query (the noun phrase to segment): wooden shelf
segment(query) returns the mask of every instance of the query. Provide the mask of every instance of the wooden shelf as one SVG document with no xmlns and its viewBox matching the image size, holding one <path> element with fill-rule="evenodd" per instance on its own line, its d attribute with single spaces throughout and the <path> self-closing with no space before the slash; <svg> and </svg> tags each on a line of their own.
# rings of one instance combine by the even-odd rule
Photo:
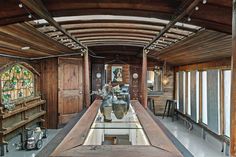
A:
<svg viewBox="0 0 236 157">
<path fill-rule="evenodd" d="M 46 101 L 45 100 L 41 100 L 38 102 L 34 103 L 27 106 L 25 107 L 28 109 L 34 108 L 35 107 L 46 103 Z"/>
<path fill-rule="evenodd" d="M 1 119 L 5 119 L 6 118 L 14 115 L 20 113 L 26 109 L 22 107 L 22 108 L 17 109 L 12 111 L 6 112 L 5 112 L 2 114 L 0 116 Z"/>
<path fill-rule="evenodd" d="M 0 116 L 1 119 L 5 119 L 6 118 L 22 112 L 23 111 L 27 110 L 28 109 L 34 108 L 35 107 L 46 103 L 46 101 L 45 100 L 41 100 L 38 102 L 36 102 L 32 104 L 26 106 L 12 111 L 5 112 L 2 114 Z"/>
<path fill-rule="evenodd" d="M 44 115 L 45 113 L 46 115 L 46 111 L 42 111 L 32 116 L 28 117 L 24 120 L 20 122 L 16 123 L 12 126 L 7 128 L 5 128 L 1 131 L 0 132 L 1 134 L 5 135 L 19 128 L 32 121 Z"/>
</svg>

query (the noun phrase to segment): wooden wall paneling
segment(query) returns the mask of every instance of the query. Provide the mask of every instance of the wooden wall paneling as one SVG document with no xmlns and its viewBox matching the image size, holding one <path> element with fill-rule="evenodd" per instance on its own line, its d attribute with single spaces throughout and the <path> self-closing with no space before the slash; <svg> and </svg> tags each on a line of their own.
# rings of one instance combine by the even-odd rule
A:
<svg viewBox="0 0 236 157">
<path fill-rule="evenodd" d="M 208 121 L 208 125 L 209 129 L 210 129 L 216 133 L 218 133 L 219 132 L 218 127 L 218 123 L 219 117 L 218 112 L 219 106 L 218 97 L 219 99 L 218 90 L 218 81 L 219 77 L 218 74 L 218 70 L 208 70 L 207 73 L 207 110 L 208 114 L 207 115 Z"/>
<path fill-rule="evenodd" d="M 69 120 L 83 109 L 84 97 L 84 77 L 83 64 L 83 60 L 80 58 L 59 58 L 58 61 L 58 113 L 59 125 L 63 125 L 67 123 Z"/>
<path fill-rule="evenodd" d="M 102 88 L 105 84 L 105 69 L 104 64 L 92 64 L 92 81 L 91 79 L 92 83 L 91 82 L 92 86 L 92 91 L 98 91 L 98 89 L 102 89 Z M 97 97 L 97 95 L 92 95 L 92 103 Z M 100 73 L 101 75 L 101 77 L 99 78 L 97 78 L 97 74 Z"/>
<path fill-rule="evenodd" d="M 232 75 L 231 82 L 231 104 L 230 108 L 231 112 L 230 121 L 230 156 L 235 157 L 236 157 L 236 133 L 235 135 L 236 129 L 236 0 L 233 0 L 232 20 L 232 59 L 231 66 L 232 72 L 231 77 Z"/>
<path fill-rule="evenodd" d="M 183 98 L 184 94 L 183 91 L 184 93 L 183 84 L 183 78 L 184 72 L 182 71 L 180 72 L 179 73 L 179 111 L 183 112 L 184 110 L 184 96 Z"/>
<path fill-rule="evenodd" d="M 175 69 L 177 71 L 186 71 L 201 70 L 218 69 L 230 69 L 231 65 L 231 58 L 223 58 L 219 60 L 209 61 L 211 62 L 205 62 L 197 64 L 193 64 L 180 66 L 176 66 Z"/>
<path fill-rule="evenodd" d="M 190 84 L 191 88 L 190 86 L 191 94 L 191 118 L 195 121 L 197 121 L 197 111 L 196 104 L 197 106 L 196 101 L 197 103 L 196 96 L 196 71 L 191 71 L 191 79 Z"/>
<path fill-rule="evenodd" d="M 140 89 L 139 90 L 141 79 L 140 79 L 141 77 L 141 67 L 138 67 L 138 65 L 130 65 L 130 95 L 132 100 L 137 100 L 139 99 Z M 136 78 L 133 78 L 133 75 L 136 74 L 138 75 L 138 78 L 134 79 Z"/>
<path fill-rule="evenodd" d="M 47 59 L 43 60 L 40 62 L 41 68 L 41 81 L 40 79 L 41 85 L 41 91 L 43 99 L 47 100 L 46 101 L 47 114 L 46 115 L 46 124 L 47 128 L 56 129 L 58 124 L 58 62 L 57 58 L 50 58 L 52 59 Z"/>
</svg>

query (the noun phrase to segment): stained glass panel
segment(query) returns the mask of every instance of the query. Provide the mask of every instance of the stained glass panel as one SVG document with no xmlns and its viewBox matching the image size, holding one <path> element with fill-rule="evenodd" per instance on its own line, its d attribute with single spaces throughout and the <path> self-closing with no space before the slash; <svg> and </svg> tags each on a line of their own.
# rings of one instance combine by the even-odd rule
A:
<svg viewBox="0 0 236 157">
<path fill-rule="evenodd" d="M 24 98 L 26 97 L 33 96 L 34 94 L 34 76 L 32 72 L 31 72 L 26 68 L 21 65 L 20 65 L 17 64 L 12 67 L 8 69 L 1 74 L 1 80 L 2 98 L 2 103 L 4 104 L 20 98 Z"/>
</svg>

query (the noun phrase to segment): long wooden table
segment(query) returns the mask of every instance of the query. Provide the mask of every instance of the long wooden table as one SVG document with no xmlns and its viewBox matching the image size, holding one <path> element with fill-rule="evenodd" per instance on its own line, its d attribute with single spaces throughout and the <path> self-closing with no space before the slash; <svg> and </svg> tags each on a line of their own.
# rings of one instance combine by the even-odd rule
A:
<svg viewBox="0 0 236 157">
<path fill-rule="evenodd" d="M 96 145 L 89 146 L 83 145 L 90 128 L 96 116 L 98 111 L 101 104 L 101 100 L 95 100 L 94 102 L 83 116 L 64 139 L 58 146 L 50 156 L 53 157 L 60 157 L 64 156 L 77 157 L 112 157 L 110 156 L 119 157 L 133 157 L 131 156 L 140 157 L 184 157 L 180 152 L 157 124 L 152 118 L 149 114 L 137 100 L 132 100 L 131 103 L 134 109 L 146 135 L 150 143 L 150 145 L 143 146 L 139 145 Z"/>
</svg>

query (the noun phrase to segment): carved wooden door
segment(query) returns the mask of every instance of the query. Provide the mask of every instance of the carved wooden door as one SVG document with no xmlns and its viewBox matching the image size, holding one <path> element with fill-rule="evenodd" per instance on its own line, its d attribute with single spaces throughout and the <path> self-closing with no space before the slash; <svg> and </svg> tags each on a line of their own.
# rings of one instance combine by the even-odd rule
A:
<svg viewBox="0 0 236 157">
<path fill-rule="evenodd" d="M 58 74 L 58 103 L 58 119 L 59 125 L 61 125 L 67 123 L 75 114 L 80 112 L 83 108 L 83 64 L 82 59 L 66 58 L 59 58 L 58 63 L 59 63 Z"/>
</svg>

